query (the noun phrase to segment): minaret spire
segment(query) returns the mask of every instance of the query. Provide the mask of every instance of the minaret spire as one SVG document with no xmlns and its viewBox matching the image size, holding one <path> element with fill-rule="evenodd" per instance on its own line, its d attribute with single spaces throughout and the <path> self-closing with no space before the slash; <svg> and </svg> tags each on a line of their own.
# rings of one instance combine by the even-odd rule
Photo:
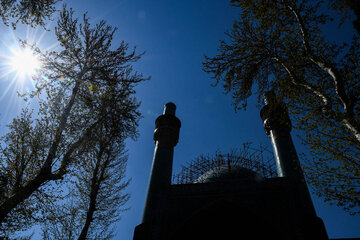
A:
<svg viewBox="0 0 360 240">
<path fill-rule="evenodd" d="M 261 110 L 260 115 L 263 121 L 264 127 L 267 134 L 270 138 L 274 149 L 274 153 L 279 177 L 287 177 L 295 181 L 300 195 L 302 199 L 304 209 L 306 209 L 310 215 L 316 215 L 315 210 L 310 195 L 298 157 L 290 134 L 292 127 L 287 108 L 283 102 L 278 102 L 273 91 L 265 92 L 264 100 L 266 105 Z"/>
<path fill-rule="evenodd" d="M 179 139 L 179 130 L 181 126 L 181 122 L 175 115 L 176 107 L 174 103 L 169 102 L 165 105 L 163 114 L 158 117 L 155 122 L 155 128 L 154 135 L 155 147 L 150 178 L 143 216 L 142 223 L 151 223 L 158 220 L 157 218 L 160 214 L 158 212 L 164 202 L 166 190 L 167 190 L 171 183 L 173 159 L 173 151 Z"/>
</svg>

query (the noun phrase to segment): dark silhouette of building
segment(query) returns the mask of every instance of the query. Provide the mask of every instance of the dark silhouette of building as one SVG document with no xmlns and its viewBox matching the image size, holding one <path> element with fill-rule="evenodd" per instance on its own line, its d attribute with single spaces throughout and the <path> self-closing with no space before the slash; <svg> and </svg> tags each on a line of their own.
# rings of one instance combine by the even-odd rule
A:
<svg viewBox="0 0 360 240">
<path fill-rule="evenodd" d="M 274 93 L 268 93 L 265 97 L 266 103 L 261 112 L 265 130 L 272 142 L 274 149 L 276 164 L 279 173 L 278 177 L 258 179 L 256 172 L 249 169 L 236 167 L 229 171 L 224 167 L 216 170 L 223 173 L 215 176 L 210 172 L 195 183 L 171 185 L 173 150 L 178 141 L 181 122 L 175 115 L 176 106 L 172 103 L 165 104 L 164 114 L 156 118 L 154 136 L 155 148 L 151 173 L 143 216 L 142 223 L 135 228 L 134 240 L 151 240 L 220 239 L 257 239 L 300 240 L 311 239 L 324 240 L 328 238 L 323 222 L 316 214 L 290 134 L 291 124 L 285 105 L 276 101 Z"/>
</svg>

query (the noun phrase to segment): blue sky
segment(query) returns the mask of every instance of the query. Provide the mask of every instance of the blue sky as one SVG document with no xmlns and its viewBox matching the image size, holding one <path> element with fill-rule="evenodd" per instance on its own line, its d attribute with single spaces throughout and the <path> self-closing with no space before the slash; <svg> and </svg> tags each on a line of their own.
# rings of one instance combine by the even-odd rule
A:
<svg viewBox="0 0 360 240">
<path fill-rule="evenodd" d="M 212 87 L 210 76 L 202 71 L 203 55 L 214 56 L 221 40 L 225 38 L 224 31 L 230 29 L 239 9 L 229 7 L 229 1 L 213 0 L 159 0 L 155 1 L 137 0 L 106 0 L 102 1 L 90 0 L 67 0 L 67 4 L 74 9 L 79 16 L 86 10 L 93 24 L 104 18 L 108 24 L 119 28 L 114 39 L 114 46 L 124 40 L 132 46 L 136 46 L 139 52 L 146 51 L 145 55 L 135 66 L 136 70 L 152 78 L 137 87 L 137 98 L 142 102 L 140 110 L 143 115 L 139 128 L 139 137 L 137 141 L 129 140 L 127 144 L 129 156 L 127 175 L 132 179 L 128 190 L 132 196 L 127 206 L 132 208 L 123 214 L 122 220 L 116 224 L 116 239 L 132 239 L 134 227 L 140 223 L 142 214 L 154 147 L 153 136 L 155 118 L 162 113 L 164 104 L 172 100 L 177 106 L 177 115 L 182 123 L 179 142 L 174 151 L 174 166 L 173 173 L 177 173 L 181 166 L 202 153 L 214 153 L 217 149 L 226 152 L 233 148 L 240 147 L 245 142 L 253 142 L 255 146 L 259 144 L 270 146 L 270 141 L 264 131 L 255 101 L 251 101 L 246 112 L 242 111 L 235 113 L 230 95 L 224 95 L 221 87 Z M 341 209 L 324 203 L 313 195 L 313 200 L 318 216 L 323 219 L 330 238 L 351 237 L 360 237 L 360 217 L 352 217 Z M 5 95 L 4 90 L 10 83 L 9 79 L 0 78 L 0 102 L 0 110 L 1 133 L 5 131 L 4 127 L 18 111 L 21 102 L 14 98 L 10 100 L 11 93 L 17 88 L 14 84 Z M 4 44 L 14 42 L 7 28 L 1 27 L 0 57 L 4 52 Z M 40 47 L 48 47 L 55 43 L 53 32 L 46 32 L 40 43 Z M 298 152 L 305 151 L 292 133 Z M 40 29 L 33 33 L 35 39 L 41 37 L 44 32 Z M 25 36 L 24 28 L 19 28 L 14 34 Z M 30 83 L 25 83 L 25 87 L 32 87 Z"/>
</svg>

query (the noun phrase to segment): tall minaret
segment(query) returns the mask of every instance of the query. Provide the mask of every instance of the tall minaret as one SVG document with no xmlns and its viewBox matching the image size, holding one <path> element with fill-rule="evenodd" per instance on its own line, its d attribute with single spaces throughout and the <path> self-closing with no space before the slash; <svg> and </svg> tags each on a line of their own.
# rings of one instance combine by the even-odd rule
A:
<svg viewBox="0 0 360 240">
<path fill-rule="evenodd" d="M 163 114 L 158 117 L 155 122 L 155 128 L 154 135 L 155 147 L 150 178 L 147 193 L 142 223 L 149 224 L 159 221 L 158 217 L 162 215 L 158 213 L 165 201 L 167 191 L 171 183 L 173 159 L 173 150 L 178 141 L 181 124 L 180 120 L 175 115 L 176 107 L 174 103 L 169 102 L 165 105 Z"/>
<path fill-rule="evenodd" d="M 271 91 L 266 93 L 264 97 L 265 105 L 261 110 L 260 114 L 263 121 L 264 127 L 267 134 L 270 138 L 273 146 L 277 169 L 280 177 L 286 178 L 293 184 L 293 188 L 296 192 L 297 198 L 292 200 L 298 202 L 295 205 L 299 212 L 299 215 L 293 220 L 300 224 L 298 230 L 298 239 L 306 239 L 328 240 L 327 233 L 323 222 L 316 214 L 304 176 L 290 133 L 292 127 L 291 124 L 286 105 L 282 102 L 277 102 L 275 92 Z"/>
<path fill-rule="evenodd" d="M 273 91 L 264 94 L 265 105 L 261 110 L 260 114 L 263 121 L 264 127 L 267 134 L 270 138 L 273 146 L 277 169 L 279 177 L 286 177 L 295 181 L 297 186 L 297 190 L 301 199 L 303 209 L 305 210 L 307 215 L 316 215 L 309 191 L 307 187 L 302 169 L 290 134 L 292 126 L 288 113 L 287 108 L 283 102 L 278 102 Z"/>
</svg>

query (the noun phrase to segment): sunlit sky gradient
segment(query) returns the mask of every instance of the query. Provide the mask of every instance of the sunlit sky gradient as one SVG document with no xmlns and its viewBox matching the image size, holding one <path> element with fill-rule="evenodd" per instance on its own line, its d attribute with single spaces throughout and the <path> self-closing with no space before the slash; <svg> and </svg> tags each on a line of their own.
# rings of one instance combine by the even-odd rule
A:
<svg viewBox="0 0 360 240">
<path fill-rule="evenodd" d="M 245 142 L 253 142 L 255 146 L 259 144 L 270 146 L 270 142 L 263 129 L 256 103 L 252 100 L 246 112 L 242 111 L 235 113 L 230 95 L 224 95 L 221 87 L 211 87 L 210 76 L 202 71 L 203 55 L 214 56 L 219 45 L 219 40 L 225 39 L 224 31 L 230 29 L 239 9 L 229 7 L 229 1 L 217 0 L 158 0 L 154 1 L 142 0 L 106 0 L 102 1 L 90 0 L 66 1 L 66 3 L 75 10 L 78 16 L 87 11 L 92 23 L 105 19 L 108 24 L 119 27 L 114 40 L 114 46 L 124 40 L 132 46 L 137 46 L 138 52 L 147 51 L 144 56 L 135 66 L 135 70 L 153 78 L 137 87 L 137 98 L 142 102 L 141 109 L 143 117 L 140 122 L 138 141 L 128 140 L 129 158 L 127 174 L 132 180 L 128 190 L 132 196 L 127 206 L 132 208 L 123 214 L 122 220 L 116 225 L 116 239 L 132 239 L 134 227 L 140 223 L 151 165 L 154 147 L 152 136 L 156 117 L 162 113 L 164 104 L 172 100 L 177 106 L 177 115 L 182 123 L 179 142 L 174 151 L 174 173 L 177 173 L 181 166 L 202 153 L 214 153 L 217 149 L 226 152 L 233 148 L 240 147 Z M 318 216 L 322 218 L 330 238 L 351 237 L 360 237 L 360 217 L 351 217 L 341 209 L 324 203 L 313 195 L 313 200 Z M 11 75 L 4 76 L 0 74 L 0 98 L 1 114 L 0 118 L 1 128 L 0 133 L 5 133 L 4 125 L 10 121 L 20 109 L 21 103 L 13 94 L 17 88 L 31 88 L 31 81 L 26 82 L 21 86 L 11 82 Z M 14 44 L 13 35 L 26 37 L 26 28 L 21 27 L 13 34 L 1 25 L 0 57 L 7 53 L 6 46 Z M 41 39 L 39 47 L 46 48 L 57 46 L 52 32 L 43 33 L 41 29 L 33 30 L 33 34 Z M 305 151 L 293 133 L 296 147 L 299 153 Z M 347 36 L 352 29 L 350 28 L 345 32 L 336 36 Z M 53 22 L 49 28 L 55 27 Z"/>
</svg>

